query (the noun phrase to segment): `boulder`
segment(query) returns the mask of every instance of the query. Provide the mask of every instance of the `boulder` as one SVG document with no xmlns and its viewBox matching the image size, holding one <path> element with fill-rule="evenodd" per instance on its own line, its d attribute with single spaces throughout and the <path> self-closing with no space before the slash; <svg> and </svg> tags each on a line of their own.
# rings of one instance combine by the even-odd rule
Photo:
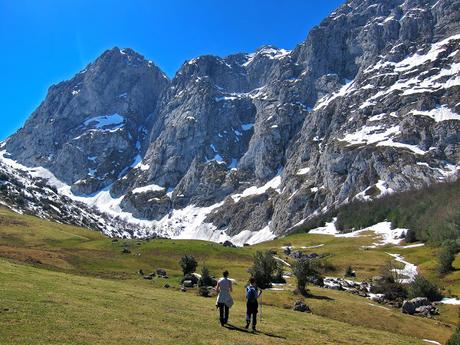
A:
<svg viewBox="0 0 460 345">
<path fill-rule="evenodd" d="M 301 301 L 296 301 L 293 308 L 294 311 L 303 312 L 311 312 L 311 310 L 308 305 Z"/>
<path fill-rule="evenodd" d="M 168 284 L 166 284 L 162 287 L 166 288 L 170 288 L 170 285 Z"/>
<path fill-rule="evenodd" d="M 184 285 L 185 281 L 191 281 L 193 285 L 199 284 L 198 283 L 199 279 L 196 275 L 192 274 L 187 274 L 182 278 L 181 283 L 183 283 Z"/>
<path fill-rule="evenodd" d="M 126 246 L 124 249 L 123 247 L 122 253 L 125 254 L 130 254 L 131 252 Z"/>
<path fill-rule="evenodd" d="M 374 294 L 369 297 L 370 300 L 378 303 L 383 303 L 384 301 L 384 295 L 380 294 Z"/>
<path fill-rule="evenodd" d="M 185 280 L 182 282 L 184 287 L 192 288 L 195 284 L 190 280 Z"/>
<path fill-rule="evenodd" d="M 415 306 L 413 302 L 405 300 L 402 305 L 401 309 L 402 313 L 409 314 L 409 315 L 413 315 L 415 312 L 416 307 Z"/>
<path fill-rule="evenodd" d="M 159 268 L 156 271 L 156 275 L 157 273 L 158 277 L 167 277 L 167 273 L 166 270 L 162 269 L 163 268 Z"/>
<path fill-rule="evenodd" d="M 144 274 L 143 279 L 150 280 L 154 279 L 153 278 L 153 277 L 149 275 L 145 275 Z"/>
<path fill-rule="evenodd" d="M 432 305 L 426 297 L 417 297 L 412 299 L 409 301 L 413 303 L 415 308 L 417 308 L 423 306 Z"/>
<path fill-rule="evenodd" d="M 236 245 L 235 245 L 231 242 L 227 240 L 223 243 L 224 248 L 225 247 L 231 247 L 236 248 Z"/>
</svg>

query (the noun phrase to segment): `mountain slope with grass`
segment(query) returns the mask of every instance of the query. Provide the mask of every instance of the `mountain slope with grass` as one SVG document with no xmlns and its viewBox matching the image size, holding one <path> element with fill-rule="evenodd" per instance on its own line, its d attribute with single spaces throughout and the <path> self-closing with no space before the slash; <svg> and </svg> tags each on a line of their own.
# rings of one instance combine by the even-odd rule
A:
<svg viewBox="0 0 460 345">
<path fill-rule="evenodd" d="M 399 245 L 362 249 L 375 242 L 377 236 L 370 231 L 362 236 L 346 238 L 312 234 L 294 234 L 281 239 L 243 248 L 233 248 L 206 241 L 154 239 L 150 240 L 109 239 L 96 232 L 17 214 L 5 209 L 0 209 L 0 323 L 0 335 L 9 344 L 28 344 L 51 343 L 61 344 L 126 343 L 175 343 L 185 336 L 191 344 L 220 344 L 231 336 L 235 343 L 296 344 L 307 339 L 314 344 L 423 344 L 425 339 L 444 343 L 455 329 L 458 307 L 451 305 L 439 305 L 441 313 L 433 319 L 406 315 L 397 310 L 346 292 L 308 285 L 309 298 L 295 294 L 295 278 L 287 278 L 287 284 L 264 292 L 262 299 L 262 320 L 259 324 L 259 332 L 254 335 L 239 329 L 222 328 L 219 324 L 214 299 L 199 296 L 195 287 L 184 292 L 179 288 L 182 275 L 179 260 L 185 254 L 193 255 L 199 263 L 198 272 L 205 264 L 216 277 L 224 269 L 228 269 L 235 282 L 234 298 L 236 302 L 231 311 L 231 324 L 240 329 L 244 323 L 244 286 L 248 276 L 247 270 L 252 264 L 254 254 L 258 251 L 270 250 L 289 265 L 293 259 L 284 255 L 282 247 L 289 246 L 296 250 L 322 255 L 328 264 L 327 276 L 342 277 L 347 267 L 351 264 L 356 272 L 356 281 L 365 281 L 378 274 L 391 258 L 388 253 L 401 255 L 408 261 L 417 265 L 419 271 L 442 287 L 445 294 L 460 295 L 460 278 L 456 271 L 439 279 L 435 271 L 437 248 L 428 246 L 408 248 Z M 159 268 L 166 270 L 169 278 L 145 279 L 137 272 L 141 269 L 147 274 Z M 293 312 L 292 307 L 296 300 L 303 300 L 312 310 L 311 314 Z M 289 274 L 290 266 L 284 265 L 285 273 Z M 126 247 L 130 253 L 122 253 Z M 460 267 L 457 261 L 453 266 Z"/>
<path fill-rule="evenodd" d="M 308 222 L 298 227 L 292 232 L 307 232 L 312 229 L 325 225 L 325 222 L 330 222 L 336 217 L 335 225 L 338 230 L 345 233 L 365 228 L 384 221 L 390 221 L 394 228 L 401 228 L 410 229 L 413 233 L 412 241 L 418 240 L 440 245 L 444 240 L 455 240 L 460 237 L 460 180 L 430 185 L 422 189 L 390 194 L 374 200 L 363 201 L 358 200 L 339 207 L 319 216 L 313 218 Z"/>
</svg>

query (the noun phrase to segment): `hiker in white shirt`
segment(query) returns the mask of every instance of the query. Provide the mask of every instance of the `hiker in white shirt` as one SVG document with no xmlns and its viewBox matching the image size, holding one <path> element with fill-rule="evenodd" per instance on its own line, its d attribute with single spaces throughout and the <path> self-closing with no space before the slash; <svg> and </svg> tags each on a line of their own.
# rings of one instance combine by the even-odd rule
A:
<svg viewBox="0 0 460 345">
<path fill-rule="evenodd" d="M 219 308 L 220 320 L 221 325 L 223 326 L 228 323 L 229 314 L 229 310 L 232 306 L 234 302 L 231 296 L 230 292 L 232 292 L 232 281 L 228 278 L 229 272 L 224 270 L 223 274 L 223 278 L 219 279 L 216 290 L 218 294 L 216 302 L 216 306 Z"/>
</svg>

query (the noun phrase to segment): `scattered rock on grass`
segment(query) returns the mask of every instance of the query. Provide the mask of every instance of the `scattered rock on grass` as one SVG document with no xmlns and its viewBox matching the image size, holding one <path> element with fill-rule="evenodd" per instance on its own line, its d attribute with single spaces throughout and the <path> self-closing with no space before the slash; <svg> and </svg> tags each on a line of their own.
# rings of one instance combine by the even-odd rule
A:
<svg viewBox="0 0 460 345">
<path fill-rule="evenodd" d="M 428 317 L 432 315 L 436 315 L 439 314 L 439 310 L 432 304 L 430 302 L 427 298 L 423 297 L 418 297 L 413 299 L 404 301 L 401 308 L 402 313 L 412 315 L 417 314 Z"/>
<path fill-rule="evenodd" d="M 163 268 L 158 268 L 156 271 L 156 275 L 157 273 L 158 277 L 164 278 L 167 278 L 167 274 L 166 270 L 162 269 Z"/>
<path fill-rule="evenodd" d="M 293 311 L 305 312 L 311 312 L 311 310 L 304 302 L 300 301 L 296 301 L 294 305 Z"/>
<path fill-rule="evenodd" d="M 196 284 L 192 284 L 194 283 L 190 280 L 184 280 L 183 282 L 183 286 L 187 288 L 191 288 Z"/>
<path fill-rule="evenodd" d="M 208 297 L 209 295 L 209 291 L 208 287 L 204 286 L 201 286 L 198 290 L 199 295 L 203 297 Z"/>
</svg>

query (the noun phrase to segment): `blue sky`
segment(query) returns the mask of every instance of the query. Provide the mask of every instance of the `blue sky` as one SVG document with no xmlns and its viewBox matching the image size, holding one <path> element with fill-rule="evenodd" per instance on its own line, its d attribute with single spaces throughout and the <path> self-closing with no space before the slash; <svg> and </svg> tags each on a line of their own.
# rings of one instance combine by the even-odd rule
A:
<svg viewBox="0 0 460 345">
<path fill-rule="evenodd" d="M 304 0 L 235 0 L 229 1 L 205 0 L 10 0 L 0 0 L 0 45 L 2 49 L 0 56 L 1 75 L 0 92 L 0 141 L 19 128 L 43 99 L 50 85 L 71 77 L 104 51 L 114 46 L 132 48 L 153 61 L 171 77 L 184 61 L 203 54 L 213 54 L 223 56 L 238 52 L 250 52 L 265 44 L 271 44 L 282 48 L 291 49 L 305 38 L 310 29 L 341 4 L 345 0 L 326 0 L 322 1 Z"/>
</svg>

